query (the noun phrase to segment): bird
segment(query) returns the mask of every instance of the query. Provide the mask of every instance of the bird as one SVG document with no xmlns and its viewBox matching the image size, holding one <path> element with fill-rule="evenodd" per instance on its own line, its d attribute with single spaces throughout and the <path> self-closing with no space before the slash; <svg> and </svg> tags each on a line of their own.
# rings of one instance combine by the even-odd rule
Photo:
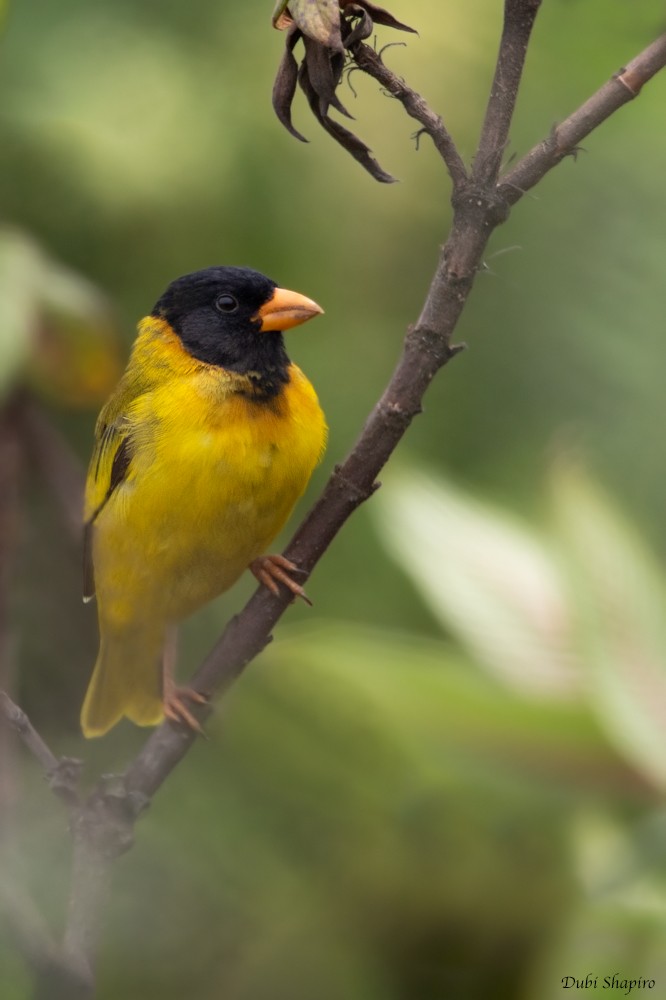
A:
<svg viewBox="0 0 666 1000">
<path fill-rule="evenodd" d="M 325 449 L 328 426 L 312 384 L 286 354 L 283 332 L 324 312 L 311 298 L 283 288 L 260 272 L 244 267 L 212 266 L 175 279 L 140 323 L 125 372 L 97 419 L 93 452 L 86 482 L 84 513 L 84 602 L 96 598 L 100 638 L 98 655 L 81 710 L 81 728 L 86 737 L 103 736 L 124 716 L 140 726 L 154 726 L 167 719 L 200 731 L 193 706 L 208 699 L 201 692 L 177 686 L 174 678 L 175 632 L 179 622 L 232 586 L 247 568 L 274 594 L 284 585 L 292 596 L 307 599 L 294 564 L 282 556 L 265 553 L 286 522 Z"/>
</svg>

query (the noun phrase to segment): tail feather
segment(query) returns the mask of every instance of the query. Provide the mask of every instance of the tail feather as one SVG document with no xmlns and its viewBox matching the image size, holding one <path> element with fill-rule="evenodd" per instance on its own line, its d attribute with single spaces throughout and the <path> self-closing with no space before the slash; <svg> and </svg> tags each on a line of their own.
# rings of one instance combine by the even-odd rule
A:
<svg viewBox="0 0 666 1000">
<path fill-rule="evenodd" d="M 102 638 L 99 653 L 84 701 L 81 714 L 81 725 L 84 736 L 89 738 L 105 735 L 124 715 L 140 726 L 154 726 L 163 719 L 161 670 L 164 641 L 164 635 L 151 636 L 148 642 L 146 636 L 133 634 L 131 638 Z"/>
</svg>

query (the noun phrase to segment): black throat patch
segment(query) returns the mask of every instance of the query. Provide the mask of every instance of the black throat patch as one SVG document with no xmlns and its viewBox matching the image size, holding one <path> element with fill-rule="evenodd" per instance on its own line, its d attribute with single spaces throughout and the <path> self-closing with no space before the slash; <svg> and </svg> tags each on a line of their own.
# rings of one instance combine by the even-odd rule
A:
<svg viewBox="0 0 666 1000">
<path fill-rule="evenodd" d="M 274 399 L 289 381 L 289 361 L 281 331 L 262 331 L 258 314 L 260 307 L 270 300 L 276 287 L 275 282 L 259 273 L 246 268 L 212 267 L 175 280 L 157 302 L 151 314 L 165 319 L 180 339 L 185 350 L 196 360 L 248 377 L 251 388 L 247 394 L 259 401 Z"/>
</svg>

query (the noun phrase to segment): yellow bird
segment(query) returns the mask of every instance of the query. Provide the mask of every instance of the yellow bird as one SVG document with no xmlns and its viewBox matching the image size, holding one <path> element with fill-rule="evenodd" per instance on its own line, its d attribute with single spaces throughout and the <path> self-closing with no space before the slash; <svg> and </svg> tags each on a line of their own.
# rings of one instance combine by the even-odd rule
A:
<svg viewBox="0 0 666 1000">
<path fill-rule="evenodd" d="M 250 269 L 218 266 L 176 279 L 142 321 L 124 376 L 98 418 L 85 498 L 84 600 L 97 599 L 100 636 L 99 653 L 82 709 L 81 724 L 85 737 L 102 736 L 124 716 L 141 725 L 156 725 L 165 717 L 200 728 L 186 701 L 204 701 L 199 693 L 175 686 L 170 639 L 176 623 L 230 587 L 248 566 L 258 579 L 277 594 L 280 582 L 295 595 L 306 596 L 293 577 L 296 567 L 280 556 L 262 555 L 287 520 L 325 448 L 327 427 L 313 386 L 286 355 L 282 332 L 323 312 L 317 304 Z"/>
</svg>

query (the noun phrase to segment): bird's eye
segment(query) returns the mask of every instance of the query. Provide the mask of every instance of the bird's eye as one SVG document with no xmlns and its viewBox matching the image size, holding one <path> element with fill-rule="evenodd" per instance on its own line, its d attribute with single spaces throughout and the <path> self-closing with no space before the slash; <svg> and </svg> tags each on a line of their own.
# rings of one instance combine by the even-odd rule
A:
<svg viewBox="0 0 666 1000">
<path fill-rule="evenodd" d="M 215 305 L 218 311 L 227 313 L 234 312 L 238 307 L 238 302 L 231 294 L 223 294 L 217 298 Z"/>
</svg>

